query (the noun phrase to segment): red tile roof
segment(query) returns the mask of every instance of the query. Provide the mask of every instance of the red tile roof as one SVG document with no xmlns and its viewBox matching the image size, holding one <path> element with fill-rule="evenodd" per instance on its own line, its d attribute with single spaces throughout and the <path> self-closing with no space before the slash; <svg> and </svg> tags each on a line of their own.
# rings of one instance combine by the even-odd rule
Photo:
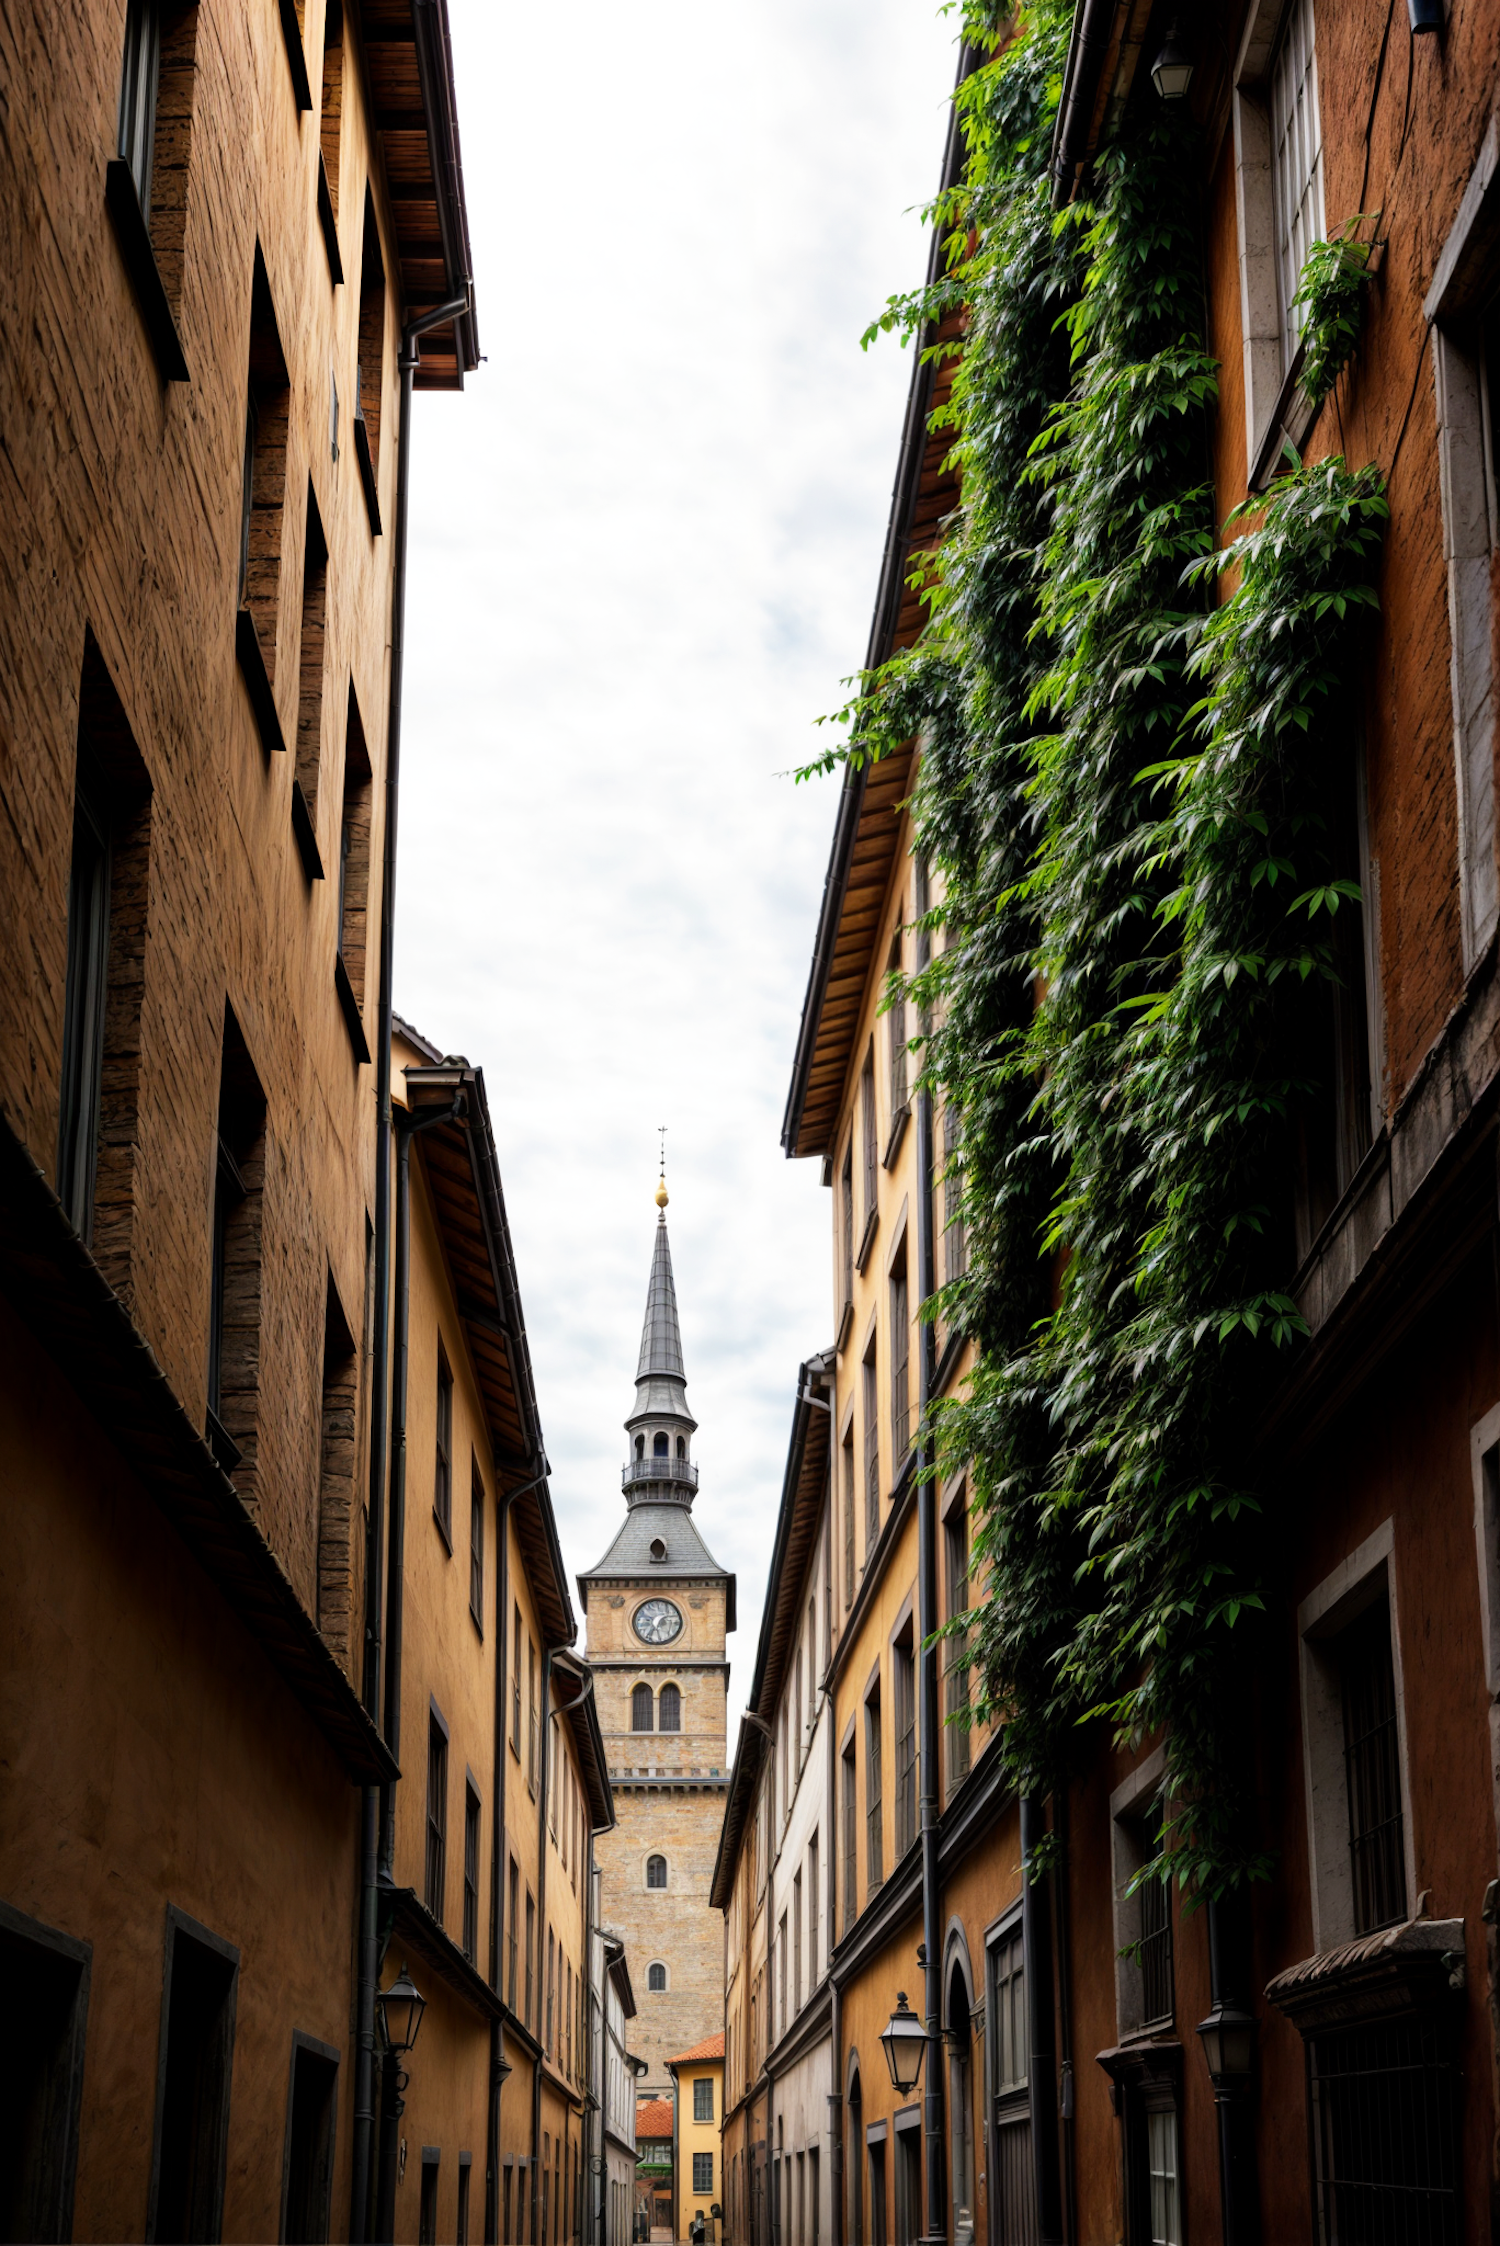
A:
<svg viewBox="0 0 1500 2246">
<path fill-rule="evenodd" d="M 701 2062 L 725 2058 L 725 2034 L 721 2032 L 668 2060 L 667 2065 L 674 2066 L 690 2062 Z"/>
<path fill-rule="evenodd" d="M 638 2105 L 636 2117 L 636 2139 L 671 2139 L 673 2132 L 673 2106 L 671 2100 L 658 2098 L 646 2101 Z"/>
</svg>

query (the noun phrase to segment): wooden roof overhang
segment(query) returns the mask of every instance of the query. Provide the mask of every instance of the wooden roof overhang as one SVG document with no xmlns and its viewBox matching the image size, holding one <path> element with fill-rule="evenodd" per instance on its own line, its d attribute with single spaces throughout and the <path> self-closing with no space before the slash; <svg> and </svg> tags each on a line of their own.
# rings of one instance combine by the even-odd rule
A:
<svg viewBox="0 0 1500 2246">
<path fill-rule="evenodd" d="M 856 1064 L 855 1041 L 872 973 L 879 972 L 878 938 L 901 836 L 901 814 L 914 780 L 916 741 L 870 766 L 846 766 L 782 1130 L 782 1143 L 787 1156 L 832 1155 L 849 1077 Z M 920 636 L 927 610 L 909 582 L 914 555 L 938 545 L 961 496 L 958 474 L 949 464 L 952 432 L 930 428 L 933 413 L 948 397 L 956 362 L 950 355 L 935 366 L 916 353 L 865 666 L 872 671 Z M 943 173 L 944 189 L 956 181 L 963 153 L 955 110 L 951 113 Z M 953 314 L 938 331 L 937 341 L 954 342 L 961 332 L 961 315 Z M 937 277 L 941 243 L 935 233 L 929 259 L 929 282 Z M 960 61 L 960 80 L 976 58 L 966 47 Z"/>
<path fill-rule="evenodd" d="M 502 1493 L 517 1492 L 511 1511 L 548 1645 L 570 1645 L 578 1635 L 547 1481 L 545 1455 L 524 1322 L 482 1070 L 457 1061 L 404 1071 L 408 1107 L 413 1116 L 449 1109 L 460 1092 L 466 1105 L 463 1117 L 431 1124 L 416 1135 L 416 1142 L 487 1419 L 494 1468 Z"/>
<path fill-rule="evenodd" d="M 394 219 L 403 316 L 408 318 L 468 293 L 469 309 L 455 320 L 422 336 L 414 386 L 419 390 L 457 390 L 479 361 L 469 230 L 458 127 L 447 0 L 358 0 L 358 18 L 374 131 Z"/>
<path fill-rule="evenodd" d="M 593 1832 L 612 1830 L 615 1822 L 614 1803 L 592 1675 L 587 1663 L 564 1652 L 554 1660 L 552 1674 L 574 1739 L 589 1796 Z"/>
<path fill-rule="evenodd" d="M 751 1813 L 765 1744 L 764 1730 L 779 1699 L 802 1620 L 801 1589 L 816 1546 L 827 1482 L 831 1444 L 833 1351 L 806 1360 L 799 1368 L 797 1396 L 747 1710 L 758 1722 L 742 1728 L 726 1797 L 726 1806 L 710 1894 L 711 1907 L 728 1908 L 744 1829 Z"/>
<path fill-rule="evenodd" d="M 397 1778 L 398 1766 L 243 1500 L 184 1410 L 153 1353 L 72 1225 L 28 1148 L 0 1116 L 0 1289 L 126 1464 L 275 1669 L 353 1783 L 372 1783 Z"/>
</svg>

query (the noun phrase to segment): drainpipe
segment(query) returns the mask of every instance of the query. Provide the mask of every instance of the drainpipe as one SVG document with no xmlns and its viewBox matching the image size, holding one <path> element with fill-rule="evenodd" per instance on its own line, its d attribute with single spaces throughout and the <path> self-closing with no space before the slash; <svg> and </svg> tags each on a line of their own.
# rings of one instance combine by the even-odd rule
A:
<svg viewBox="0 0 1500 2246">
<path fill-rule="evenodd" d="M 1057 2119 L 1053 1960 L 1049 1882 L 1033 1876 L 1033 1859 L 1045 1836 L 1045 1808 L 1042 1796 L 1024 1795 L 1020 1803 L 1023 1886 L 1022 1930 L 1029 2064 L 1029 2102 L 1038 2246 L 1062 2246 Z"/>
<path fill-rule="evenodd" d="M 1242 2077 L 1213 2076 L 1218 2139 L 1223 2246 L 1260 2246 L 1261 2228 L 1254 2134 L 1253 2075 Z M 1207 1907 L 1212 2013 L 1197 2033 L 1225 2016 L 1236 2017 L 1254 2031 L 1251 1991 L 1249 1901 L 1243 1891 L 1210 1901 Z"/>
<path fill-rule="evenodd" d="M 538 2043 L 544 2053 L 533 2062 L 530 2185 L 530 2239 L 540 2239 L 541 2096 L 545 2053 L 546 2002 L 545 1953 L 547 1894 L 547 1820 L 549 1803 L 551 1646 L 543 1645 L 540 1683 L 542 1719 L 539 1730 L 540 1771 L 538 1781 L 538 1899 L 536 1981 L 538 1996 Z"/>
<path fill-rule="evenodd" d="M 410 1263 L 410 1143 L 421 1132 L 449 1122 L 465 1123 L 468 1096 L 460 1089 L 449 1106 L 415 1116 L 404 1110 L 396 1120 L 396 1198 L 389 1544 L 387 1585 L 384 1736 L 393 1755 L 399 1762 L 404 1611 L 404 1546 L 407 1427 Z M 382 1790 L 382 1828 L 379 1876 L 387 1882 L 393 1879 L 396 1780 L 388 1780 Z"/>
<path fill-rule="evenodd" d="M 941 1801 L 939 1681 L 936 1490 L 933 1483 L 928 1417 L 934 1367 L 934 1330 L 930 1321 L 922 1320 L 918 1356 L 918 1445 L 916 1459 L 918 1527 L 918 1592 L 921 1862 L 925 2021 L 928 2046 L 924 2103 L 927 2240 L 946 2241 L 947 2225 L 944 2195 L 942 2045 L 942 1944 L 939 1833 Z M 924 1088 L 917 1097 L 917 1253 L 920 1303 L 925 1304 L 934 1293 L 933 1192 L 933 1123 L 931 1093 Z M 926 868 L 919 858 L 916 875 L 919 911 L 926 912 Z M 930 960 L 930 936 L 918 931 L 918 970 Z"/>
<path fill-rule="evenodd" d="M 376 1054 L 377 1129 L 375 1163 L 373 1350 L 371 1371 L 369 1504 L 367 1530 L 362 1698 L 367 1712 L 378 1723 L 382 1689 L 381 1615 L 386 1461 L 385 1431 L 389 1380 L 391 1079 L 395 888 L 405 627 L 411 409 L 418 336 L 468 308 L 469 292 L 405 323 L 398 360 L 399 390 L 391 627 L 391 658 L 386 739 Z M 374 2136 L 375 1998 L 379 1967 L 378 1882 L 379 1790 L 363 1788 L 350 2237 L 356 2246 L 368 2241 Z"/>
<path fill-rule="evenodd" d="M 506 1927 L 505 1846 L 508 1761 L 506 1751 L 505 1699 L 510 1655 L 509 1630 L 511 1604 L 508 1550 L 508 1523 L 511 1504 L 547 1479 L 550 1471 L 544 1459 L 541 1470 L 526 1482 L 500 1496 L 497 1505 L 497 1594 L 496 1673 L 492 1796 L 491 1987 L 502 2000 Z M 491 2021 L 485 2219 L 485 2246 L 496 2246 L 499 2238 L 500 2106 L 502 2085 L 512 2070 L 505 2057 L 502 2021 Z"/>
</svg>

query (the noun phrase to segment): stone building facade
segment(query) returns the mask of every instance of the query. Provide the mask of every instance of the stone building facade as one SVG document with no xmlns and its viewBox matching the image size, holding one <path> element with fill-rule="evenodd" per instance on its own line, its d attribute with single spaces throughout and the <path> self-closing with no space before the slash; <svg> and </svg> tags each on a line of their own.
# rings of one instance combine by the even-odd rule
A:
<svg viewBox="0 0 1500 2246">
<path fill-rule="evenodd" d="M 616 1826 L 599 1841 L 602 1923 L 627 1946 L 637 2006 L 631 2044 L 647 2065 L 642 2093 L 671 2096 L 668 2059 L 720 2030 L 723 2022 L 722 1937 L 708 1900 L 726 1789 L 727 1633 L 735 1628 L 735 1578 L 713 1560 L 691 1515 L 699 1474 L 690 1452 L 696 1424 L 688 1409 L 663 1183 L 637 1375 L 635 1408 L 626 1422 L 630 1448 L 622 1475 L 627 1517 L 601 1562 L 578 1578 L 615 1808 Z"/>
</svg>

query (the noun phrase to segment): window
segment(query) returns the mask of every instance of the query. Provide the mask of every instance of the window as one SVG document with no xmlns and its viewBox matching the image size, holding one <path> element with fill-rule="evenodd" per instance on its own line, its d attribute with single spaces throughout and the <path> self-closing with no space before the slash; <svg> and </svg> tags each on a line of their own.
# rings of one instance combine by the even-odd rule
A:
<svg viewBox="0 0 1500 2246">
<path fill-rule="evenodd" d="M 897 2128 L 895 2135 L 895 2184 L 896 2246 L 914 2246 L 923 2229 L 923 2217 L 920 2128 L 916 2124 Z"/>
<path fill-rule="evenodd" d="M 866 1874 L 868 1894 L 872 1897 L 883 1881 L 881 1726 L 879 1687 L 866 1700 Z"/>
<path fill-rule="evenodd" d="M 358 1359 L 353 1338 L 330 1273 L 327 1283 L 321 1392 L 317 1540 L 317 1619 L 319 1628 L 346 1670 L 352 1669 L 355 1654 L 356 1608 L 354 1525 L 360 1510 L 356 1473 Z"/>
<path fill-rule="evenodd" d="M 896 1737 L 895 1846 L 898 1859 L 915 1843 L 917 1828 L 918 1773 L 916 1691 L 916 1664 L 911 1621 L 907 1622 L 904 1636 L 892 1650 Z"/>
<path fill-rule="evenodd" d="M 191 152 L 198 8 L 166 0 L 129 0 L 122 63 L 116 158 L 106 168 L 106 199 L 162 377 L 170 382 L 189 378 L 175 324 L 181 303 L 187 183 Z"/>
<path fill-rule="evenodd" d="M 1284 364 L 1289 364 L 1299 339 L 1301 313 L 1292 305 L 1308 250 L 1324 233 L 1321 136 L 1312 0 L 1291 0 L 1271 69 L 1272 185 L 1284 343 Z"/>
<path fill-rule="evenodd" d="M 353 681 L 349 682 L 339 843 L 336 983 L 357 1054 L 365 1044 L 362 1022 L 367 944 L 372 771 Z"/>
<path fill-rule="evenodd" d="M 686 1460 L 687 1454 L 687 1448 L 686 1439 L 680 1435 L 676 1438 L 675 1453 L 677 1460 Z"/>
<path fill-rule="evenodd" d="M 631 1727 L 633 1732 L 650 1732 L 653 1728 L 653 1714 L 654 1704 L 652 1690 L 648 1683 L 639 1683 L 633 1688 L 631 1698 Z"/>
<path fill-rule="evenodd" d="M 6 2159 L 0 2171 L 0 2235 L 12 2239 L 67 2239 L 73 2236 L 73 2213 L 92 1947 L 0 1903 L 0 1970 L 23 2032 L 13 2039 L 0 2068 L 7 2118 Z"/>
<path fill-rule="evenodd" d="M 1321 2239 L 1370 2238 L 1457 2246 L 1460 2237 L 1459 2082 L 1448 2033 L 1434 2020 L 1410 2019 L 1388 2023 L 1372 2022 L 1350 2032 L 1315 2037 L 1309 2045 L 1314 2167 Z"/>
<path fill-rule="evenodd" d="M 512 2014 L 517 2011 L 518 1993 L 519 1909 L 519 1868 L 515 1859 L 511 1857 L 509 1867 L 508 1909 L 506 1926 L 508 1953 L 507 2001 Z"/>
<path fill-rule="evenodd" d="M 86 631 L 80 682 L 68 916 L 56 1185 L 60 1200 L 112 1286 L 127 1285 L 131 1263 L 139 1079 L 139 1019 L 146 930 L 150 832 L 150 786 L 121 705 L 92 633 Z"/>
<path fill-rule="evenodd" d="M 635 1438 L 634 1454 L 637 1459 L 644 1459 L 645 1453 L 645 1435 L 638 1433 Z"/>
<path fill-rule="evenodd" d="M 470 1573 L 469 1602 L 471 1616 L 483 1635 L 485 1493 L 477 1461 L 471 1457 Z"/>
<path fill-rule="evenodd" d="M 441 1925 L 443 1919 L 446 1860 L 446 1826 L 448 1741 L 446 1728 L 434 1709 L 429 1718 L 429 1741 L 424 1898 L 427 1908 Z"/>
<path fill-rule="evenodd" d="M 808 1660 L 806 1679 L 807 1688 L 806 1709 L 806 1723 L 810 1733 L 816 1721 L 817 1697 L 817 1638 L 816 1601 L 810 1597 L 807 1612 L 807 1638 Z"/>
<path fill-rule="evenodd" d="M 296 2031 L 293 2036 L 293 2055 L 284 2167 L 281 2236 L 287 2240 L 327 2241 L 330 2229 L 339 2057 L 337 2049 Z"/>
<path fill-rule="evenodd" d="M 380 441 L 385 365 L 386 297 L 385 272 L 373 195 L 367 186 L 364 206 L 353 437 L 371 533 L 380 536 L 382 527 L 379 500 Z"/>
<path fill-rule="evenodd" d="M 222 2228 L 239 1951 L 169 1905 L 154 2139 L 146 2227 L 149 2238 L 218 2241 Z"/>
<path fill-rule="evenodd" d="M 806 1740 L 801 1715 L 804 1663 L 803 1647 L 799 1644 L 795 1656 L 793 1668 L 791 1702 L 787 1714 L 788 1731 L 792 1742 L 792 1768 L 794 1777 L 801 1770 Z"/>
<path fill-rule="evenodd" d="M 121 87 L 118 148 L 133 181 L 143 216 L 150 210 L 161 38 L 159 0 L 128 0 Z"/>
<path fill-rule="evenodd" d="M 520 1753 L 522 1710 L 521 1654 L 522 1644 L 522 1625 L 519 1604 L 513 1605 L 512 1631 L 512 1649 L 511 1726 L 510 1741 L 513 1754 L 519 1763 Z"/>
<path fill-rule="evenodd" d="M 253 267 L 242 478 L 239 598 L 243 608 L 235 645 L 265 749 L 278 750 L 285 746 L 274 701 L 288 453 L 289 377 L 263 255 L 257 242 Z"/>
<path fill-rule="evenodd" d="M 527 2027 L 534 2030 L 535 2016 L 536 1907 L 534 1898 L 528 1889 L 526 1901 L 525 1982 L 524 2020 Z"/>
<path fill-rule="evenodd" d="M 878 1212 L 878 1135 L 875 1096 L 874 1051 L 872 1041 L 861 1075 L 860 1099 L 863 1153 L 865 1226 L 862 1244 L 861 1267 L 868 1250 Z"/>
<path fill-rule="evenodd" d="M 857 1869 L 857 1783 L 855 1746 L 852 1736 L 841 1757 L 841 1821 L 843 1864 L 843 1908 L 845 1933 L 851 1927 L 858 1914 Z"/>
<path fill-rule="evenodd" d="M 872 1332 L 862 1367 L 862 1400 L 864 1443 L 865 1498 L 865 1564 L 868 1569 L 880 1532 L 880 1486 L 876 1365 L 876 1335 Z"/>
<path fill-rule="evenodd" d="M 892 1475 L 896 1475 L 910 1447 L 909 1324 L 906 1248 L 904 1241 L 889 1276 L 891 1385 L 890 1398 L 892 1458 Z"/>
<path fill-rule="evenodd" d="M 666 1458 L 669 1454 L 669 1436 L 664 1432 L 658 1431 L 653 1438 L 653 1457 Z"/>
<path fill-rule="evenodd" d="M 786 2031 L 789 2019 L 788 2002 L 788 1926 L 787 1913 L 782 1913 L 777 1932 L 778 2006 L 779 2029 L 783 2035 Z"/>
<path fill-rule="evenodd" d="M 869 2234 L 870 2246 L 887 2246 L 887 2224 L 884 2125 L 877 2124 L 882 2133 L 879 2141 L 870 2143 L 868 2149 L 869 2175 Z"/>
<path fill-rule="evenodd" d="M 471 1963 L 477 1959 L 479 1900 L 481 1807 L 479 1797 L 471 1782 L 467 1782 L 465 1790 L 464 1884 L 462 1948 Z"/>
<path fill-rule="evenodd" d="M 535 1643 L 528 1638 L 528 1683 L 529 1705 L 528 1754 L 528 1787 L 534 1798 L 537 1789 L 538 1773 L 539 1718 L 537 1696 L 537 1668 Z"/>
<path fill-rule="evenodd" d="M 311 479 L 307 484 L 299 655 L 298 702 L 295 765 L 292 790 L 292 825 L 308 880 L 325 878 L 317 836 L 327 613 L 327 545 Z"/>
<path fill-rule="evenodd" d="M 841 1326 L 844 1313 L 852 1308 L 853 1295 L 855 1214 L 854 1209 L 853 1132 L 845 1151 L 840 1182 L 841 1269 L 842 1279 Z"/>
<path fill-rule="evenodd" d="M 693 2085 L 693 2120 L 698 2123 L 711 2123 L 714 2119 L 714 2084 L 712 2078 L 695 2078 Z M 711 2185 L 701 2188 L 709 2189 Z"/>
<path fill-rule="evenodd" d="M 647 1858 L 646 1873 L 646 1887 L 651 1890 L 661 1890 L 667 1888 L 667 1861 L 661 1854 L 653 1854 Z"/>
<path fill-rule="evenodd" d="M 907 1010 L 902 970 L 903 930 L 898 926 L 893 937 L 887 964 L 890 996 L 888 1010 L 890 1072 L 890 1107 L 894 1140 L 898 1120 L 906 1111 L 908 1104 Z"/>
<path fill-rule="evenodd" d="M 944 1101 L 942 1117 L 943 1167 L 944 1268 L 946 1284 L 951 1284 L 964 1275 L 968 1267 L 967 1235 L 963 1209 L 963 1184 L 960 1149 L 960 1128 L 957 1110 L 951 1098 Z"/>
<path fill-rule="evenodd" d="M 843 1440 L 841 1452 L 843 1499 L 843 1587 L 845 1610 L 852 1608 L 855 1592 L 855 1519 L 856 1513 L 854 1439 L 852 1420 Z"/>
<path fill-rule="evenodd" d="M 1343 1632 L 1338 1642 L 1355 1934 L 1363 1934 L 1400 1921 L 1406 1916 L 1405 1853 L 1389 1603 L 1381 1598 Z"/>
<path fill-rule="evenodd" d="M 1303 1720 L 1315 1946 L 1320 1953 L 1406 1917 L 1412 1892 L 1398 1627 L 1390 1558 L 1392 1530 L 1388 1520 L 1320 1584 L 1298 1610 L 1302 1647 Z"/>
<path fill-rule="evenodd" d="M 962 1780 L 970 1769 L 969 1691 L 963 1639 L 948 1640 L 945 1680 L 949 1780 L 950 1788 Z M 944 1548 L 948 1618 L 952 1619 L 967 1612 L 969 1601 L 969 1571 L 966 1491 L 961 1489 L 944 1519 Z"/>
<path fill-rule="evenodd" d="M 998 2235 L 1005 2239 L 1029 2239 L 1035 2235 L 1035 2199 L 1032 2170 L 1028 2070 L 1028 2050 L 1022 1932 L 1019 1914 L 989 1943 L 988 1952 L 992 2108 L 993 2214 L 998 2217 Z"/>
<path fill-rule="evenodd" d="M 650 1993 L 663 1993 L 667 1987 L 667 1972 L 664 1963 L 654 1962 L 648 1966 L 647 1988 Z"/>
<path fill-rule="evenodd" d="M 545 2018 L 544 2048 L 550 2055 L 553 2046 L 555 1976 L 556 1972 L 556 1950 L 554 1933 L 549 1926 L 547 1938 L 547 1966 L 545 1990 L 546 2013 Z"/>
<path fill-rule="evenodd" d="M 419 2246 L 436 2246 L 438 2223 L 438 2191 L 440 2168 L 440 2153 L 438 2149 L 424 2146 L 422 2152 L 419 2210 Z"/>
<path fill-rule="evenodd" d="M 692 2156 L 692 2189 L 696 2195 L 710 2195 L 713 2190 L 713 2156 L 711 2151 L 705 2152 L 695 2151 Z"/>
<path fill-rule="evenodd" d="M 819 1836 L 814 1832 L 808 1843 L 808 1916 L 809 1992 L 816 1986 L 819 1976 L 819 1929 L 821 1900 L 818 1877 L 819 1867 Z"/>
<path fill-rule="evenodd" d="M 456 2246 L 468 2246 L 469 2230 L 470 2185 L 472 2165 L 472 2156 L 467 2152 L 461 2152 L 459 2156 L 456 2237 Z"/>
<path fill-rule="evenodd" d="M 439 1338 L 436 1359 L 435 1455 L 433 1510 L 446 1544 L 452 1548 L 452 1495 L 451 1482 L 453 1379 L 442 1343 Z"/>
<path fill-rule="evenodd" d="M 803 2000 L 803 1874 L 799 1871 L 794 1875 L 791 1912 L 792 1942 L 792 1962 L 791 1985 L 793 2013 L 800 2011 Z"/>
<path fill-rule="evenodd" d="M 661 1688 L 658 1705 L 658 1728 L 663 1732 L 678 1732 L 681 1728 L 681 1691 L 675 1684 L 668 1683 Z"/>
<path fill-rule="evenodd" d="M 265 1099 L 234 1015 L 225 1007 L 212 1213 L 207 1433 L 214 1452 L 244 1498 L 254 1492 L 261 1305 L 261 1204 L 264 1169 Z"/>
</svg>

